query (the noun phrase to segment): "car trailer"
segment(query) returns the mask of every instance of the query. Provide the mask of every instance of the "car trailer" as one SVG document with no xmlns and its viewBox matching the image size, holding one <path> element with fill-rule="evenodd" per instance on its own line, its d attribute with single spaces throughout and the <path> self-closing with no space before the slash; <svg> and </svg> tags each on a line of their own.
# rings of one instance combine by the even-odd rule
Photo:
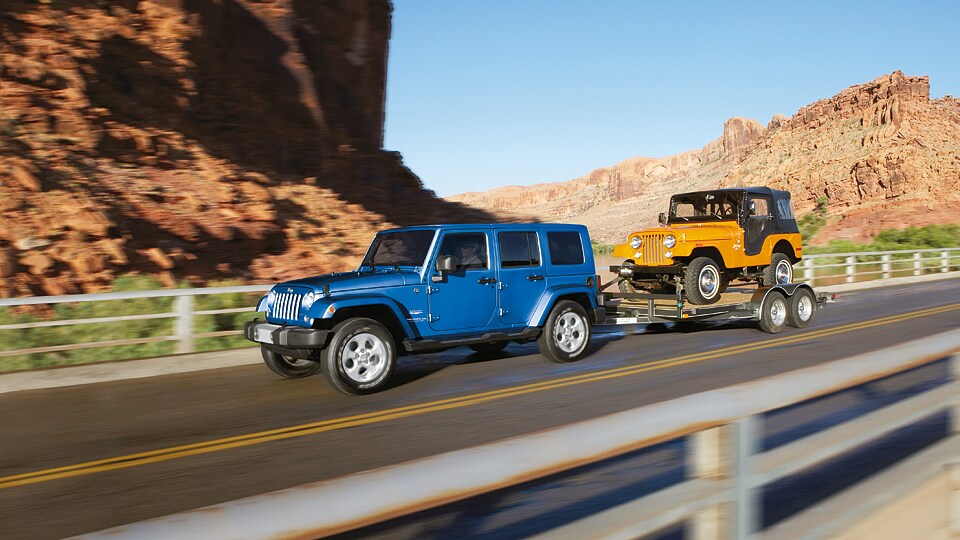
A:
<svg viewBox="0 0 960 540">
<path fill-rule="evenodd" d="M 600 300 L 606 311 L 604 325 L 667 323 L 695 323 L 707 321 L 734 320 L 756 321 L 761 330 L 770 333 L 778 333 L 786 326 L 801 328 L 809 324 L 815 311 L 821 309 L 826 303 L 835 302 L 836 294 L 817 293 L 806 283 L 793 283 L 762 286 L 755 289 L 732 288 L 722 294 L 718 303 L 709 305 L 688 305 L 681 288 L 676 294 L 605 292 L 608 287 L 619 282 L 623 278 L 617 278 L 601 286 Z"/>
</svg>

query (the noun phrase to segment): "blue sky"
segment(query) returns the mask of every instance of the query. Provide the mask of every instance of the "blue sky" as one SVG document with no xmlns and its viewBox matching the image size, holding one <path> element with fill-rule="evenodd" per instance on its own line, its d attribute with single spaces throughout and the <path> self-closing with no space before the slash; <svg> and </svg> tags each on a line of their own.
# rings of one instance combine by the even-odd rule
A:
<svg viewBox="0 0 960 540">
<path fill-rule="evenodd" d="M 395 0 L 388 69 L 385 148 L 401 152 L 408 167 L 440 196 L 505 186 L 568 180 L 634 156 L 662 157 L 701 147 L 721 135 L 724 121 L 733 116 L 750 117 L 765 125 L 774 114 L 793 115 L 800 107 L 898 69 L 909 75 L 930 75 L 931 97 L 960 96 L 960 1 L 868 2 L 655 2 L 620 0 Z"/>
</svg>

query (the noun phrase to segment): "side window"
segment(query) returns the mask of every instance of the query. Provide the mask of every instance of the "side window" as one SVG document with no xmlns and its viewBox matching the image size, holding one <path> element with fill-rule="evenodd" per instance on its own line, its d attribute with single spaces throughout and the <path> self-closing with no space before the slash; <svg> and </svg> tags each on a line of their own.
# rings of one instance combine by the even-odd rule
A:
<svg viewBox="0 0 960 540">
<path fill-rule="evenodd" d="M 548 232 L 547 234 L 551 260 L 551 264 L 556 265 L 570 265 L 583 264 L 585 260 L 583 250 L 580 234 L 574 231 L 567 232 Z"/>
<path fill-rule="evenodd" d="M 456 233 L 446 235 L 443 240 L 439 252 L 439 256 L 454 256 L 457 262 L 457 270 L 485 269 L 489 267 L 488 262 L 488 257 L 486 235 L 482 233 Z"/>
<path fill-rule="evenodd" d="M 750 197 L 747 204 L 748 210 L 748 216 L 753 217 L 766 217 L 770 216 L 770 204 L 768 199 L 764 197 Z"/>
<path fill-rule="evenodd" d="M 501 268 L 536 266 L 541 264 L 538 240 L 535 232 L 498 232 Z"/>
</svg>

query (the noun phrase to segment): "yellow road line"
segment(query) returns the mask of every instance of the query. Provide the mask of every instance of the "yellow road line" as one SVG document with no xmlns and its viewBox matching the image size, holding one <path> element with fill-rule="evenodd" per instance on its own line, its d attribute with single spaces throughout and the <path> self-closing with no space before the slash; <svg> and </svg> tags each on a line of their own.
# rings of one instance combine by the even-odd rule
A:
<svg viewBox="0 0 960 540">
<path fill-rule="evenodd" d="M 580 384 L 638 374 L 660 369 L 709 360 L 731 355 L 793 344 L 847 332 L 894 323 L 900 321 L 941 314 L 960 309 L 960 303 L 931 308 L 756 342 L 696 353 L 634 365 L 569 376 L 564 378 L 525 384 L 518 386 L 391 409 L 225 438 L 87 462 L 4 477 L 0 478 L 1 489 L 131 467 L 230 449 L 376 423 L 428 413 L 465 407 L 505 398 L 567 387 Z"/>
</svg>

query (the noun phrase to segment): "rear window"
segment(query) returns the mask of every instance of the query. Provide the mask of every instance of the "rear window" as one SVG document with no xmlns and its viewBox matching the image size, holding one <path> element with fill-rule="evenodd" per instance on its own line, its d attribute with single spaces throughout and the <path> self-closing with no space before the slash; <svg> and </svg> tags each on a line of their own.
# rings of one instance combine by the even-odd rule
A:
<svg viewBox="0 0 960 540">
<path fill-rule="evenodd" d="M 547 232 L 551 264 L 556 265 L 574 265 L 583 264 L 585 260 L 580 234 L 574 231 L 568 232 Z"/>
<path fill-rule="evenodd" d="M 793 220 L 794 216 L 790 199 L 778 199 L 776 202 L 778 217 L 782 220 Z"/>
<path fill-rule="evenodd" d="M 498 237 L 500 251 L 501 267 L 506 268 L 517 267 L 540 266 L 540 251 L 536 232 L 499 232 Z"/>
</svg>

